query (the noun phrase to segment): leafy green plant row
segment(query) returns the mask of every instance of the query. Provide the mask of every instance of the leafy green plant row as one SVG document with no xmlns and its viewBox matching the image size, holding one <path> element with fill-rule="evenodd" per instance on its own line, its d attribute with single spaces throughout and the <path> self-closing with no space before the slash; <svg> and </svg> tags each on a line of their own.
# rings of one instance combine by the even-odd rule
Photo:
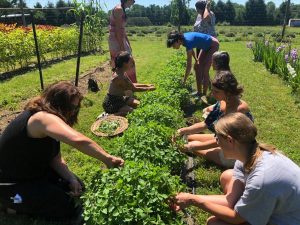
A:
<svg viewBox="0 0 300 225">
<path fill-rule="evenodd" d="M 150 92 L 141 97 L 142 105 L 131 114 L 128 117 L 130 123 L 130 127 L 120 139 L 120 146 L 118 154 L 125 159 L 136 161 L 147 160 L 155 165 L 168 167 L 172 173 L 178 174 L 180 171 L 185 158 L 178 149 L 176 143 L 172 143 L 172 136 L 178 128 L 184 126 L 183 113 L 181 109 L 189 100 L 189 93 L 186 86 L 183 86 L 181 82 L 183 72 L 185 67 L 183 54 L 181 53 L 175 55 L 171 61 L 167 65 L 165 69 L 159 75 L 160 78 L 157 83 L 158 88 L 155 92 Z"/>
<path fill-rule="evenodd" d="M 278 74 L 287 84 L 291 86 L 293 94 L 295 94 L 300 98 L 300 59 L 299 55 L 300 51 L 296 48 L 292 49 L 290 44 L 288 45 L 283 44 L 278 46 L 274 43 L 269 42 L 264 39 L 258 40 L 253 43 L 248 43 L 247 47 L 252 49 L 254 57 L 254 61 L 262 62 L 268 70 L 272 73 Z"/>
<path fill-rule="evenodd" d="M 4 69 L 6 71 L 12 71 L 19 67 L 23 68 L 28 66 L 32 63 L 36 61 L 34 39 L 32 30 L 27 28 L 17 28 L 9 32 L 0 32 L 0 69 Z M 37 35 L 40 54 L 42 62 L 46 62 L 46 61 L 60 58 L 76 54 L 78 49 L 79 31 L 76 25 L 68 28 L 53 27 L 48 26 L 37 29 Z M 101 45 L 101 36 L 91 35 L 86 33 L 83 38 L 82 52 L 91 52 L 99 49 Z"/>
<path fill-rule="evenodd" d="M 156 91 L 147 93 L 141 97 L 141 106 L 128 116 L 130 127 L 118 141 L 119 146 L 118 151 L 113 153 L 122 157 L 126 160 L 125 167 L 121 169 L 117 169 L 101 171 L 96 174 L 88 188 L 88 192 L 83 196 L 85 209 L 84 217 L 88 225 L 104 224 L 111 225 L 124 224 L 133 225 L 155 224 L 160 225 L 174 224 L 181 225 L 185 224 L 182 215 L 175 214 L 169 207 L 169 200 L 177 193 L 184 190 L 185 186 L 180 183 L 180 178 L 173 174 L 179 174 L 184 161 L 185 157 L 172 142 L 172 136 L 178 127 L 181 127 L 184 123 L 183 114 L 180 107 L 188 96 L 188 91 L 181 84 L 181 76 L 184 69 L 183 59 L 183 55 L 179 54 L 174 57 L 167 66 L 170 68 L 161 72 L 161 78 L 158 82 L 158 88 Z"/>
<path fill-rule="evenodd" d="M 94 177 L 88 191 L 83 197 L 85 210 L 84 217 L 87 225 L 94 225 L 98 224 L 115 225 L 123 224 L 130 225 L 141 225 L 158 224 L 156 225 L 173 224 L 180 225 L 184 224 L 181 217 L 170 210 L 169 205 L 169 198 L 178 192 L 183 190 L 179 177 L 170 175 L 168 169 L 155 166 L 147 162 L 133 162 L 127 161 L 124 168 L 101 171 L 97 172 Z"/>
</svg>

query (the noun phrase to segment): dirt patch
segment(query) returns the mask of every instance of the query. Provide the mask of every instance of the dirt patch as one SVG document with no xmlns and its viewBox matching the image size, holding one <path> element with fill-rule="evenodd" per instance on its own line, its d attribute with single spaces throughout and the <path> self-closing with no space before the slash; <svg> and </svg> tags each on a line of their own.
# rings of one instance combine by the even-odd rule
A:
<svg viewBox="0 0 300 225">
<path fill-rule="evenodd" d="M 96 67 L 83 74 L 80 75 L 78 86 L 80 90 L 83 95 L 87 94 L 88 90 L 88 80 L 91 78 L 96 80 L 100 89 L 103 87 L 103 84 L 109 82 L 109 81 L 111 77 L 111 69 L 109 61 L 108 61 L 99 67 Z M 20 108 L 14 111 L 4 110 L 0 110 L 0 136 L 4 130 L 9 123 L 18 116 L 28 101 L 30 99 L 28 99 L 19 103 Z M 74 82 L 74 80 L 71 81 Z"/>
<path fill-rule="evenodd" d="M 85 73 L 81 75 L 79 80 L 78 87 L 83 95 L 85 95 L 88 91 L 88 80 L 91 78 L 97 81 L 98 85 L 100 89 L 102 88 L 104 83 L 107 83 L 110 79 L 112 74 L 110 65 L 109 60 L 102 65 L 102 66 L 94 68 Z"/>
</svg>

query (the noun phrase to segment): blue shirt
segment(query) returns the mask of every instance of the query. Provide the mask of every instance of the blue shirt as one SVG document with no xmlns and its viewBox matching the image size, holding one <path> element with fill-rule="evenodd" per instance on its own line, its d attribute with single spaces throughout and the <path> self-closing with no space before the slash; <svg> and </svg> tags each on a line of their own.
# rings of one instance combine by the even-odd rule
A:
<svg viewBox="0 0 300 225">
<path fill-rule="evenodd" d="M 183 44 L 186 48 L 187 51 L 191 50 L 194 48 L 202 49 L 205 51 L 209 50 L 210 46 L 211 48 L 212 37 L 209 35 L 201 33 L 195 32 L 188 32 L 183 34 L 184 36 L 184 40 Z"/>
</svg>

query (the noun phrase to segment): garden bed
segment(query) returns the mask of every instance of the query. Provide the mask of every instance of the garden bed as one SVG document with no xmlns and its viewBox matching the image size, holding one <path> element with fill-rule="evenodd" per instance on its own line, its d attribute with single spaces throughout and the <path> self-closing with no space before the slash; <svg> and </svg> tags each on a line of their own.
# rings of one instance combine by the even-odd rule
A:
<svg viewBox="0 0 300 225">
<path fill-rule="evenodd" d="M 92 225 L 101 224 L 114 225 L 122 223 L 130 224 L 179 224 L 194 224 L 194 220 L 188 212 L 178 214 L 172 211 L 169 206 L 171 200 L 178 192 L 191 190 L 182 181 L 179 176 L 183 175 L 190 183 L 194 183 L 194 175 L 189 174 L 192 168 L 185 169 L 185 175 L 182 174 L 183 166 L 188 157 L 179 151 L 178 146 L 172 142 L 172 137 L 178 128 L 185 126 L 184 114 L 180 108 L 189 103 L 189 97 L 188 86 L 182 86 L 181 81 L 182 70 L 184 70 L 184 54 L 180 53 L 173 57 L 159 76 L 157 90 L 141 95 L 141 106 L 128 116 L 129 128 L 125 131 L 123 136 L 117 138 L 118 147 L 115 146 L 116 150 L 112 153 L 121 157 L 126 161 L 125 168 L 100 171 L 96 172 L 92 181 L 87 188 L 87 192 L 83 197 L 85 208 L 84 217 L 88 224 Z M 188 165 L 191 167 L 191 158 Z"/>
</svg>

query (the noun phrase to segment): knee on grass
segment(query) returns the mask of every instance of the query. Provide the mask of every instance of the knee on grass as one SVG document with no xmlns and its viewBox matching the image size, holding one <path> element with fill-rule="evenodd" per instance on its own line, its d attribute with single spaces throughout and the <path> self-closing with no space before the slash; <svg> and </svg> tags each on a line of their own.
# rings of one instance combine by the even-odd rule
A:
<svg viewBox="0 0 300 225">
<path fill-rule="evenodd" d="M 233 176 L 233 170 L 231 169 L 227 169 L 229 170 L 226 170 L 221 174 L 220 179 L 220 183 L 224 191 L 226 192 L 226 188 L 230 182 Z"/>
<path fill-rule="evenodd" d="M 214 216 L 210 217 L 209 217 L 206 222 L 206 225 L 221 225 L 221 224 L 218 218 Z"/>
</svg>

